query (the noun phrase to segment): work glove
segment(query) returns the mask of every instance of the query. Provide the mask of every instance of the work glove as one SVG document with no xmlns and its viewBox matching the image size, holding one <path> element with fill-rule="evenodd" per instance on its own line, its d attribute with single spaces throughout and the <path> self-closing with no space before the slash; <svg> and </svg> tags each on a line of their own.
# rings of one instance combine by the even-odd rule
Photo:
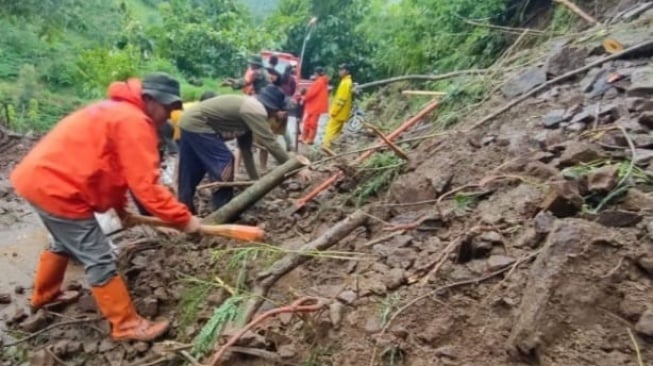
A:
<svg viewBox="0 0 653 366">
<path fill-rule="evenodd" d="M 201 225 L 201 219 L 196 216 L 192 216 L 191 218 L 181 230 L 185 233 L 195 233 L 199 232 Z"/>
</svg>

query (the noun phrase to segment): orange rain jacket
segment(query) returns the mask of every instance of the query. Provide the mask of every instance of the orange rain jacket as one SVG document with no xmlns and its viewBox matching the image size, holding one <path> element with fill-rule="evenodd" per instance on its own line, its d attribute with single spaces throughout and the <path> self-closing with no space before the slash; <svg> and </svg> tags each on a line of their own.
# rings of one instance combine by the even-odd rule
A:
<svg viewBox="0 0 653 366">
<path fill-rule="evenodd" d="M 113 82 L 108 89 L 108 100 L 96 103 L 74 112 L 59 122 L 28 154 L 16 167 L 11 176 L 11 181 L 18 193 L 32 204 L 53 215 L 70 219 L 92 218 L 94 212 L 105 212 L 113 207 L 119 213 L 124 212 L 127 201 L 126 193 L 129 188 L 148 211 L 165 221 L 182 226 L 190 220 L 191 214 L 183 204 L 177 201 L 168 189 L 159 184 L 159 157 L 157 147 L 157 136 L 154 123 L 145 113 L 141 95 L 141 82 L 135 78 L 125 82 Z"/>
<path fill-rule="evenodd" d="M 329 106 L 329 101 L 328 80 L 327 76 L 323 75 L 317 77 L 315 81 L 310 85 L 304 97 L 305 105 L 305 113 L 308 115 L 315 114 L 319 115 L 328 112 Z"/>
</svg>

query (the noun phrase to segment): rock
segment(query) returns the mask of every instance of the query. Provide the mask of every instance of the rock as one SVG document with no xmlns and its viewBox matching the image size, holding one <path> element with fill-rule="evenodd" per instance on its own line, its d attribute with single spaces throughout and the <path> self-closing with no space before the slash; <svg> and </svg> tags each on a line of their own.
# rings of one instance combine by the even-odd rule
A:
<svg viewBox="0 0 653 366">
<path fill-rule="evenodd" d="M 505 267 L 513 264 L 516 260 L 513 258 L 508 256 L 500 255 L 493 255 L 488 258 L 488 266 L 490 271 L 495 271 Z"/>
<path fill-rule="evenodd" d="M 614 123 L 616 127 L 620 127 L 624 128 L 627 132 L 644 133 L 648 133 L 652 128 L 646 126 L 646 125 L 639 122 L 639 119 L 637 120 L 627 117 L 623 117 Z M 651 121 L 651 126 L 653 126 L 653 115 Z M 644 120 L 645 124 L 648 121 Z"/>
<path fill-rule="evenodd" d="M 653 257 L 649 256 L 642 256 L 644 257 L 640 257 L 637 261 L 638 266 L 643 270 L 650 275 L 653 275 Z"/>
<path fill-rule="evenodd" d="M 88 340 L 83 342 L 82 346 L 84 353 L 88 354 L 92 354 L 97 352 L 99 347 L 98 346 L 98 341 L 96 340 Z"/>
<path fill-rule="evenodd" d="M 599 215 L 596 221 L 602 225 L 609 227 L 629 227 L 633 226 L 637 224 L 642 220 L 642 216 L 636 213 L 632 212 L 613 210 L 607 211 L 602 211 Z"/>
<path fill-rule="evenodd" d="M 87 293 L 85 294 L 84 294 L 78 299 L 77 303 L 77 307 L 80 312 L 87 313 L 95 313 L 97 310 L 97 306 L 95 300 L 91 294 Z"/>
<path fill-rule="evenodd" d="M 653 195 L 645 193 L 638 189 L 634 188 L 630 188 L 627 193 L 621 206 L 624 210 L 631 211 L 636 211 L 647 210 L 653 207 Z"/>
<path fill-rule="evenodd" d="M 380 330 L 381 332 L 382 327 L 379 320 L 377 316 L 371 316 L 367 318 L 364 329 L 366 333 L 370 334 L 374 334 L 379 332 Z"/>
<path fill-rule="evenodd" d="M 653 221 L 650 221 L 646 226 L 649 238 L 649 239 L 653 240 Z"/>
<path fill-rule="evenodd" d="M 540 207 L 541 207 L 543 211 L 549 211 L 556 217 L 561 218 L 573 216 L 581 209 L 584 203 L 583 197 L 580 194 L 577 185 L 569 181 L 565 181 L 560 183 L 552 184 L 552 188 L 548 195 L 545 198 Z"/>
<path fill-rule="evenodd" d="M 341 303 L 337 301 L 334 302 L 329 305 L 329 316 L 331 323 L 335 329 L 338 329 L 342 321 L 344 312 L 344 305 Z"/>
<path fill-rule="evenodd" d="M 495 231 L 486 231 L 477 237 L 482 241 L 483 241 L 495 244 L 499 244 L 503 243 L 503 240 L 502 235 Z"/>
<path fill-rule="evenodd" d="M 54 354 L 60 357 L 62 357 L 68 354 L 68 348 L 70 341 L 66 340 L 59 340 L 52 346 L 52 350 Z"/>
<path fill-rule="evenodd" d="M 286 344 L 279 347 L 277 351 L 278 355 L 283 359 L 289 359 L 293 358 L 297 355 L 297 351 L 294 345 L 290 344 Z"/>
<path fill-rule="evenodd" d="M 583 122 L 574 122 L 576 123 L 572 123 L 565 127 L 565 130 L 573 132 L 580 132 L 584 131 L 587 127 L 587 123 Z"/>
<path fill-rule="evenodd" d="M 565 110 L 563 109 L 559 109 L 548 112 L 542 119 L 542 126 L 545 128 L 557 128 L 560 124 L 562 122 L 566 121 Z"/>
<path fill-rule="evenodd" d="M 25 289 L 24 287 L 20 285 L 16 285 L 14 289 L 15 294 L 23 294 L 25 293 Z"/>
<path fill-rule="evenodd" d="M 635 134 L 631 136 L 632 141 L 636 148 L 641 148 L 648 149 L 653 148 L 653 134 L 651 133 L 648 133 L 644 134 Z"/>
<path fill-rule="evenodd" d="M 542 249 L 531 266 L 528 281 L 524 289 L 519 308 L 515 310 L 516 318 L 507 342 L 508 353 L 514 358 L 531 355 L 543 346 L 544 341 L 559 334 L 559 328 L 563 321 L 555 318 L 560 310 L 560 305 L 564 308 L 571 306 L 586 306 L 591 307 L 605 293 L 599 288 L 594 288 L 588 283 L 581 282 L 575 286 L 567 286 L 570 273 L 579 270 L 588 270 L 592 268 L 589 263 L 584 267 L 568 269 L 576 264 L 573 258 L 577 258 L 598 242 L 604 241 L 609 237 L 608 230 L 598 225 L 582 219 L 557 220 Z M 566 293 L 565 291 L 573 291 L 574 296 L 578 295 L 574 302 L 554 305 L 552 301 L 560 296 L 572 296 L 572 292 Z M 580 286 L 591 287 L 579 294 Z"/>
<path fill-rule="evenodd" d="M 445 317 L 443 318 L 434 318 L 421 329 L 423 330 L 415 335 L 418 340 L 428 345 L 433 345 L 437 342 L 442 341 L 446 337 L 450 330 L 455 324 L 454 318 L 449 317 Z"/>
<path fill-rule="evenodd" d="M 236 344 L 240 346 L 258 348 L 263 348 L 266 346 L 266 342 L 265 337 L 257 333 L 250 331 L 246 331 L 240 338 Z M 226 336 L 228 334 L 229 338 L 234 334 L 235 330 L 231 330 L 225 333 Z"/>
<path fill-rule="evenodd" d="M 144 353 L 148 351 L 150 347 L 149 343 L 145 342 L 136 342 L 133 346 L 135 350 L 139 353 Z"/>
<path fill-rule="evenodd" d="M 619 165 L 607 165 L 597 169 L 590 172 L 587 177 L 587 186 L 589 191 L 596 192 L 609 192 L 616 187 L 618 178 L 619 169 Z"/>
<path fill-rule="evenodd" d="M 589 70 L 585 76 L 580 82 L 580 86 L 583 93 L 588 93 L 592 91 L 594 83 L 600 78 L 608 75 L 608 71 L 597 67 L 598 68 L 593 68 Z"/>
<path fill-rule="evenodd" d="M 636 165 L 648 165 L 653 158 L 653 150 L 645 149 L 635 149 L 635 152 L 636 156 L 634 161 Z"/>
<path fill-rule="evenodd" d="M 347 290 L 337 295 L 337 300 L 338 300 L 348 305 L 353 305 L 357 298 L 357 296 L 355 292 L 351 290 Z"/>
<path fill-rule="evenodd" d="M 70 341 L 67 346 L 67 350 L 66 348 L 67 354 L 68 354 L 75 355 L 73 354 L 81 353 L 83 350 L 83 346 L 82 342 L 76 341 Z"/>
<path fill-rule="evenodd" d="M 65 290 L 81 292 L 83 288 L 82 284 L 78 281 L 72 281 L 66 285 Z"/>
<path fill-rule="evenodd" d="M 46 327 L 48 323 L 48 318 L 45 311 L 39 310 L 33 315 L 29 317 L 21 323 L 20 328 L 24 331 L 28 333 L 33 333 Z"/>
<path fill-rule="evenodd" d="M 410 235 L 399 235 L 394 237 L 389 241 L 389 245 L 392 247 L 397 248 L 402 248 L 410 246 L 414 238 Z"/>
<path fill-rule="evenodd" d="M 415 261 L 418 254 L 416 251 L 410 248 L 396 248 L 389 254 L 386 260 L 387 265 L 394 268 L 400 268 L 407 269 L 411 267 Z"/>
<path fill-rule="evenodd" d="M 637 97 L 633 98 L 626 98 L 625 102 L 626 106 L 629 111 L 634 112 L 653 111 L 653 100 L 646 98 L 640 98 Z"/>
<path fill-rule="evenodd" d="M 158 314 L 158 302 L 157 298 L 148 297 L 142 300 L 138 307 L 138 311 L 141 316 L 152 318 L 156 317 Z"/>
<path fill-rule="evenodd" d="M 563 74 L 567 72 L 578 68 L 584 66 L 585 60 L 589 54 L 589 50 L 587 48 L 568 46 L 562 46 L 555 49 L 550 53 L 545 62 L 544 68 L 546 69 L 546 73 L 555 77 Z"/>
<path fill-rule="evenodd" d="M 648 336 L 653 336 L 653 310 L 647 309 L 641 316 L 639 320 L 635 326 L 635 331 L 643 335 Z"/>
<path fill-rule="evenodd" d="M 443 346 L 438 348 L 434 350 L 435 355 L 438 357 L 445 357 L 453 360 L 458 358 L 458 356 L 454 346 L 452 346 L 446 345 L 448 346 Z"/>
<path fill-rule="evenodd" d="M 98 347 L 98 352 L 103 353 L 110 351 L 114 349 L 119 345 L 108 338 L 104 338 L 100 343 Z"/>
<path fill-rule="evenodd" d="M 400 268 L 393 268 L 384 278 L 384 282 L 387 289 L 391 291 L 397 289 L 405 283 L 406 279 L 404 270 Z"/>
<path fill-rule="evenodd" d="M 52 355 L 43 349 L 41 350 L 32 352 L 29 356 L 29 365 L 42 366 L 56 366 L 60 364 L 52 357 Z M 8 366 L 12 364 L 6 363 L 8 364 L 2 364 Z"/>
<path fill-rule="evenodd" d="M 534 221 L 534 230 L 537 235 L 546 235 L 551 231 L 554 224 L 556 218 L 548 211 L 541 211 L 535 216 Z"/>
<path fill-rule="evenodd" d="M 551 166 L 540 161 L 531 161 L 525 166 L 524 172 L 531 176 L 545 180 L 558 176 L 560 172 L 559 170 Z"/>
<path fill-rule="evenodd" d="M 566 145 L 566 149 L 560 158 L 559 165 L 562 168 L 577 165 L 581 163 L 587 163 L 598 160 L 604 157 L 603 152 L 599 148 L 592 144 L 585 142 L 573 142 Z"/>
<path fill-rule="evenodd" d="M 367 296 L 371 294 L 380 295 L 384 295 L 387 291 L 385 285 L 377 278 L 362 278 L 359 284 L 359 296 L 363 297 Z"/>
<path fill-rule="evenodd" d="M 595 113 L 592 111 L 588 111 L 590 110 L 586 109 L 581 112 L 577 114 L 571 119 L 570 123 L 573 124 L 581 123 L 584 124 L 592 123 L 595 119 Z"/>
<path fill-rule="evenodd" d="M 631 97 L 650 97 L 653 93 L 653 68 L 646 66 L 637 69 L 632 73 L 631 78 L 632 83 L 631 84 L 627 91 L 627 95 Z"/>
<path fill-rule="evenodd" d="M 161 301 L 165 302 L 169 300 L 169 297 L 164 287 L 159 287 L 154 290 L 153 295 L 157 299 Z"/>
<path fill-rule="evenodd" d="M 482 146 L 486 146 L 494 142 L 497 138 L 497 136 L 495 135 L 485 135 L 481 140 L 481 144 Z"/>
<path fill-rule="evenodd" d="M 12 300 L 11 294 L 7 293 L 0 293 L 0 304 L 9 304 L 13 301 Z"/>
<path fill-rule="evenodd" d="M 502 93 L 508 98 L 511 99 L 525 93 L 546 82 L 547 78 L 545 68 L 533 67 L 522 72 L 508 79 L 507 81 L 501 89 Z"/>
<path fill-rule="evenodd" d="M 609 87 L 605 92 L 603 96 L 605 99 L 612 100 L 618 97 L 619 97 L 619 90 L 615 87 Z"/>
<path fill-rule="evenodd" d="M 346 284 L 340 284 L 336 285 L 325 285 L 310 287 L 309 291 L 313 293 L 317 296 L 330 299 L 334 298 L 344 290 Z"/>
<path fill-rule="evenodd" d="M 12 316 L 11 316 L 7 322 L 8 325 L 12 325 L 20 323 L 22 321 L 28 317 L 28 316 L 24 309 L 22 308 L 17 308 Z"/>
</svg>

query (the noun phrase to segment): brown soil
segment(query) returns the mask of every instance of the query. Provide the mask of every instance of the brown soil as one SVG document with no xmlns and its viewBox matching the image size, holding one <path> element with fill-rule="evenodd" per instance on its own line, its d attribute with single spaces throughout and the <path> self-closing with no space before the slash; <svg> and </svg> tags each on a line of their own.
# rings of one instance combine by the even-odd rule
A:
<svg viewBox="0 0 653 366">
<path fill-rule="evenodd" d="M 564 179 L 560 168 L 597 160 L 622 163 L 630 151 L 621 131 L 610 127 L 625 126 L 631 139 L 644 143 L 653 136 L 650 127 L 637 124 L 648 108 L 628 109 L 631 81 L 626 81 L 600 103 L 618 105 L 619 118 L 605 118 L 581 132 L 568 128 L 543 129 L 541 119 L 551 111 L 596 103 L 585 96 L 579 83 L 583 76 L 529 99 L 480 129 L 425 141 L 412 151 L 409 167 L 390 187 L 387 194 L 365 207 L 375 218 L 331 249 L 360 253 L 361 260 L 314 258 L 282 278 L 273 288 L 260 311 L 290 303 L 302 296 L 317 296 L 333 300 L 330 310 L 304 316 L 281 316 L 265 321 L 238 345 L 268 351 L 292 365 L 370 365 L 374 352 L 376 365 L 638 365 L 635 346 L 629 334 L 631 329 L 645 364 L 653 358 L 653 328 L 646 312 L 653 303 L 653 205 L 651 168 L 644 163 L 627 191 L 594 215 L 579 207 L 584 204 L 594 205 L 608 193 L 592 187 L 614 187 L 609 176 Z M 171 365 L 184 363 L 175 353 L 161 351 L 180 344 L 192 344 L 217 307 L 229 296 L 217 283 L 216 276 L 233 287 L 244 267 L 246 289 L 254 285 L 256 274 L 280 256 L 261 253 L 241 267 L 234 264 L 234 253 L 215 254 L 222 249 L 244 247 L 243 243 L 219 239 L 203 240 L 182 236 L 167 238 L 155 233 L 134 230 L 117 241 L 122 248 L 120 266 L 140 312 L 150 318 L 166 317 L 174 322 L 171 330 L 160 343 L 114 343 L 106 340 L 107 325 L 103 321 L 59 327 L 36 337 L 18 349 L 2 349 L 5 365 L 17 364 L 23 349 L 33 365 L 55 364 L 51 352 L 69 365 L 143 365 L 153 361 Z M 246 213 L 243 222 L 265 226 L 271 244 L 292 250 L 319 236 L 354 209 L 346 198 L 354 183 L 345 181 L 297 213 L 288 214 L 293 200 L 309 190 L 294 181 L 287 182 Z M 96 314 L 95 306 L 84 285 L 85 297 L 62 312 L 65 318 Z M 467 127 L 506 101 L 497 94 L 461 124 Z M 269 365 L 275 363 L 255 356 L 231 355 L 224 365 Z M 26 143 L 4 153 L 1 165 L 3 175 L 25 151 Z M 607 64 L 611 70 L 650 67 L 650 59 L 635 59 Z M 420 221 L 416 227 L 389 238 L 388 225 Z M 427 275 L 445 249 L 454 244 L 435 275 Z M 70 320 L 45 313 L 43 325 Z M 463 205 L 453 191 L 477 197 Z M 327 176 L 327 172 L 315 173 L 314 183 Z M 189 317 L 192 299 L 199 304 Z M 14 288 L 0 288 L 0 293 L 13 293 Z M 198 279 L 214 285 L 199 287 Z M 388 237 L 370 247 L 369 241 Z M 426 199 L 431 203 L 409 205 Z M 421 300 L 402 308 L 421 295 Z M 637 153 L 648 152 L 653 143 Z M 21 206 L 8 211 L 20 212 Z"/>
</svg>

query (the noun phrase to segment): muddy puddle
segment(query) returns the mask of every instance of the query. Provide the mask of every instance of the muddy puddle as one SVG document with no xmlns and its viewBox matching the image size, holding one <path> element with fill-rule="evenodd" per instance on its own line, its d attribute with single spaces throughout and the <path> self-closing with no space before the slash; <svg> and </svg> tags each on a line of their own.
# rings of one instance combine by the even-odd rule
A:
<svg viewBox="0 0 653 366">
<path fill-rule="evenodd" d="M 13 218 L 15 222 L 11 224 L 4 222 L 0 229 L 0 293 L 10 293 L 13 300 L 11 304 L 0 305 L 0 319 L 10 317 L 22 308 L 28 312 L 28 300 L 31 289 L 34 273 L 38 260 L 40 251 L 46 246 L 49 241 L 48 233 L 36 215 L 26 208 L 20 207 L 25 211 L 18 216 L 13 212 L 6 213 L 2 216 Z M 75 263 L 70 263 L 67 269 L 65 283 L 72 281 L 83 281 L 84 273 L 83 268 Z M 7 334 L 4 321 L 0 325 L 0 336 L 4 341 L 11 337 Z M 15 290 L 20 286 L 26 290 L 21 294 Z"/>
</svg>

